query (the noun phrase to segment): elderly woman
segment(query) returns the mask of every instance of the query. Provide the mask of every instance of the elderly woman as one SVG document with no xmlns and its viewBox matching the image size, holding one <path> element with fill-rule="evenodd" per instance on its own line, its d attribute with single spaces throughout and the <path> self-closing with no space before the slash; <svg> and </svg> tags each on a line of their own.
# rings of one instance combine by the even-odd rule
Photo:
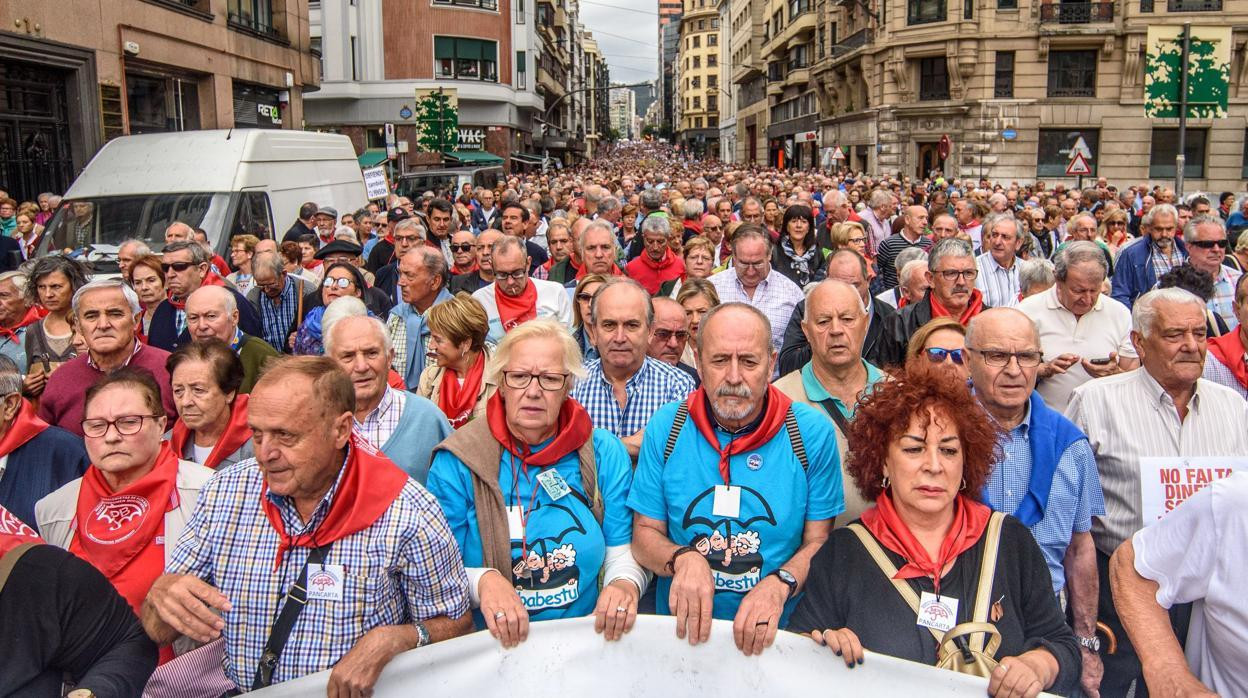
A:
<svg viewBox="0 0 1248 698">
<path fill-rule="evenodd" d="M 689 281 L 708 278 L 713 271 L 715 244 L 705 237 L 701 236 L 694 236 L 684 243 L 682 252 L 685 269 L 683 277 L 673 279 L 661 285 L 658 295 L 675 299 L 684 285 Z"/>
<path fill-rule="evenodd" d="M 165 285 L 165 276 L 160 257 L 152 254 L 137 256 L 131 266 L 126 281 L 136 292 L 142 308 L 139 319 L 139 329 L 138 334 L 142 337 L 146 337 L 150 329 L 152 314 L 149 310 L 153 311 L 167 296 Z"/>
<path fill-rule="evenodd" d="M 684 309 L 689 322 L 689 331 L 691 341 L 687 344 L 681 361 L 687 365 L 693 366 L 697 364 L 693 351 L 700 323 L 705 315 L 713 308 L 720 304 L 720 299 L 716 289 L 707 279 L 691 279 L 686 281 L 676 296 L 676 300 Z"/>
<path fill-rule="evenodd" d="M 597 358 L 597 351 L 593 345 L 588 334 L 588 327 L 590 323 L 590 312 L 592 300 L 599 290 L 605 285 L 607 278 L 600 274 L 586 274 L 577 284 L 574 292 L 573 337 L 586 360 Z"/>
<path fill-rule="evenodd" d="M 478 628 L 486 628 L 507 648 L 526 639 L 529 621 L 594 615 L 596 630 L 615 640 L 631 628 L 647 579 L 631 553 L 631 515 L 625 504 L 631 482 L 631 461 L 621 441 L 606 431 L 593 429 L 587 411 L 568 396 L 574 380 L 585 375 L 579 350 L 566 328 L 547 318 L 524 323 L 505 335 L 489 365 L 489 374 L 499 389 L 488 401 L 486 418 L 471 421 L 436 448 L 426 487 L 440 502 L 467 566 Z"/>
<path fill-rule="evenodd" d="M 307 311 L 302 324 L 292 340 L 293 353 L 297 355 L 319 355 L 324 354 L 322 330 L 322 319 L 326 306 L 341 297 L 350 296 L 363 300 L 367 284 L 360 269 L 350 263 L 340 262 L 331 265 L 326 269 L 324 280 L 320 282 L 322 304 Z"/>
<path fill-rule="evenodd" d="M 245 296 L 254 286 L 254 280 L 252 263 L 259 240 L 256 236 L 248 234 L 234 236 L 231 242 L 231 262 L 237 271 L 230 273 L 226 278 L 229 282 L 233 283 L 238 291 Z"/>
<path fill-rule="evenodd" d="M 1028 529 L 1013 517 L 994 513 L 978 500 L 998 455 L 999 429 L 962 383 L 949 373 L 914 367 L 863 398 L 849 432 L 852 456 L 847 469 L 865 500 L 875 502 L 854 525 L 834 531 L 812 561 L 807 586 L 788 628 L 831 648 L 850 665 L 863 663 L 863 648 L 921 663 L 946 666 L 971 650 L 994 660 L 987 692 L 994 696 L 1035 696 L 1045 690 L 1065 695 L 1078 681 L 1081 666 L 1078 645 L 1051 590 L 1048 569 L 1042 553 Z M 968 622 L 991 623 L 997 635 L 980 632 L 968 635 L 955 626 Z M 945 640 L 962 639 L 960 647 Z"/>
<path fill-rule="evenodd" d="M 43 376 L 27 381 L 26 394 L 32 397 L 41 395 L 46 384 L 47 375 L 61 364 L 75 357 L 76 353 L 72 345 L 72 330 L 69 317 L 72 311 L 71 303 L 74 293 L 89 280 L 90 270 L 85 263 L 60 255 L 39 258 L 30 270 L 26 287 L 27 301 L 32 305 L 39 305 L 49 313 L 38 322 L 29 326 L 24 342 L 29 374 Z"/>
<path fill-rule="evenodd" d="M 166 367 L 171 378 L 172 394 L 178 410 L 178 418 L 172 428 L 169 439 L 174 452 L 183 458 L 213 469 L 231 465 L 254 456 L 251 432 L 247 424 L 248 395 L 239 393 L 244 377 L 244 367 L 238 355 L 224 342 L 216 338 L 182 345 L 167 359 Z"/>
<path fill-rule="evenodd" d="M 459 429 L 473 419 L 485 414 L 487 401 L 497 390 L 497 385 L 485 377 L 485 368 L 490 356 L 484 341 L 489 329 L 487 313 L 481 303 L 468 294 L 461 292 L 450 299 L 430 307 L 425 318 L 430 331 L 427 344 L 430 356 L 436 362 L 422 370 L 417 393 L 435 403 L 447 417 L 453 429 Z"/>
<path fill-rule="evenodd" d="M 815 238 L 815 222 L 811 209 L 805 205 L 795 204 L 784 210 L 781 226 L 781 235 L 779 244 L 773 247 L 772 267 L 801 287 L 822 280 L 826 275 L 825 255 Z"/>
<path fill-rule="evenodd" d="M 965 327 L 951 317 L 942 317 L 933 319 L 919 328 L 911 338 L 906 353 L 908 366 L 928 364 L 938 365 L 965 380 L 969 379 L 969 369 L 966 364 Z"/>
<path fill-rule="evenodd" d="M 137 614 L 153 582 L 162 574 L 168 557 L 190 517 L 200 490 L 212 475 L 212 470 L 179 458 L 173 449 L 161 440 L 167 422 L 158 384 L 148 371 L 124 367 L 106 376 L 86 391 L 83 425 L 86 450 L 91 462 L 83 477 L 67 484 L 36 503 L 36 519 L 41 536 L 49 543 L 65 548 L 89 562 L 107 577 Z M 174 655 L 170 647 L 161 647 L 161 662 L 168 661 Z"/>
</svg>

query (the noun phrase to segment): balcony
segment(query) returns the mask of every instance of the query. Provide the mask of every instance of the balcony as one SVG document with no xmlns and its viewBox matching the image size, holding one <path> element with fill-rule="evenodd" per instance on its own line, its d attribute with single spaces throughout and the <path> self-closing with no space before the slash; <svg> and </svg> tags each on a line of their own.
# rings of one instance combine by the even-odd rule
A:
<svg viewBox="0 0 1248 698">
<path fill-rule="evenodd" d="M 1045 23 L 1074 24 L 1105 23 L 1114 21 L 1115 3 L 1111 2 L 1054 2 L 1040 5 L 1040 22 Z M 1204 2 L 1215 2 L 1220 6 L 1220 0 L 1200 0 Z"/>
<path fill-rule="evenodd" d="M 1170 12 L 1220 12 L 1223 8 L 1223 4 L 1222 0 L 1168 0 L 1166 9 Z"/>
<path fill-rule="evenodd" d="M 854 33 L 847 37 L 841 42 L 831 46 L 831 57 L 836 58 L 868 44 L 871 39 L 870 31 L 867 27 Z"/>
</svg>

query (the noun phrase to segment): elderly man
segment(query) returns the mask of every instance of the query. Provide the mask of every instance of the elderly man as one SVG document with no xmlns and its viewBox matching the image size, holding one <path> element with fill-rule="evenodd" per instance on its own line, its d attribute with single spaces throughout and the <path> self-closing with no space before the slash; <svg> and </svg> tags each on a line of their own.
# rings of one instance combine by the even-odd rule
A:
<svg viewBox="0 0 1248 698">
<path fill-rule="evenodd" d="M 695 381 L 695 387 L 701 383 L 695 368 L 686 364 L 681 361 L 690 337 L 689 327 L 690 319 L 683 307 L 673 299 L 661 296 L 652 298 L 654 315 L 647 353 L 650 357 L 676 367 L 689 375 Z"/>
<path fill-rule="evenodd" d="M 594 220 L 587 225 L 576 239 L 575 253 L 569 259 L 569 270 L 573 273 L 564 284 L 569 288 L 574 288 L 579 280 L 587 274 L 600 274 L 606 276 L 623 276 L 624 272 L 617 264 L 619 251 L 617 239 L 607 223 Z"/>
<path fill-rule="evenodd" d="M 803 300 L 801 289 L 793 281 L 771 268 L 772 242 L 769 234 L 761 225 L 741 224 L 734 235 L 731 244 L 733 259 L 732 267 L 709 277 L 709 281 L 716 289 L 722 303 L 744 302 L 760 310 L 771 323 L 773 351 L 778 351 L 783 344 L 783 333 L 790 320 L 795 306 Z"/>
<path fill-rule="evenodd" d="M 881 283 L 886 289 L 895 287 L 900 283 L 894 261 L 901 252 L 910 247 L 917 247 L 929 251 L 933 243 L 925 234 L 928 216 L 926 209 L 921 206 L 911 206 L 904 210 L 903 227 L 900 231 L 884 240 L 878 248 L 876 260 L 879 267 Z"/>
<path fill-rule="evenodd" d="M 452 278 L 449 287 L 453 295 L 462 292 L 471 294 L 489 285 L 495 281 L 495 275 L 492 256 L 492 247 L 503 235 L 500 231 L 493 229 L 487 229 L 476 237 L 474 245 L 477 263 L 476 269 L 471 272 L 458 275 Z"/>
<path fill-rule="evenodd" d="M 974 284 L 982 293 L 986 304 L 992 307 L 1013 307 L 1019 302 L 1020 288 L 1018 277 L 1018 254 L 1027 233 L 1024 223 L 1008 213 L 994 213 L 985 218 L 982 229 L 987 250 L 976 258 L 978 274 Z"/>
<path fill-rule="evenodd" d="M 742 200 L 739 213 L 740 220 L 744 223 L 748 223 L 758 226 L 762 226 L 764 222 L 763 217 L 763 206 L 760 200 L 753 196 L 749 196 Z"/>
<path fill-rule="evenodd" d="M 936 317 L 952 317 L 964 325 L 980 312 L 988 307 L 981 291 L 974 286 L 978 271 L 971 244 L 959 238 L 948 238 L 935 243 L 929 253 L 927 279 L 931 289 L 921 301 L 907 305 L 901 309 L 898 320 L 894 325 L 894 340 L 901 347 L 907 346 L 910 338 L 920 327 Z"/>
<path fill-rule="evenodd" d="M 394 259 L 378 269 L 375 274 L 373 287 L 383 291 L 389 299 L 392 305 L 398 303 L 401 297 L 401 292 L 399 286 L 399 268 L 400 260 L 410 250 L 425 244 L 426 230 L 416 219 L 407 219 L 395 224 L 392 237 L 394 248 Z"/>
<path fill-rule="evenodd" d="M 1096 634 L 1098 597 L 1095 547 L 1090 532 L 1093 516 L 1104 516 L 1105 508 L 1095 459 L 1086 437 L 1074 424 L 1047 405 L 1035 388 L 1041 359 L 1040 338 L 1034 323 L 1017 309 L 994 308 L 972 319 L 966 330 L 967 363 L 977 399 L 1005 433 L 1001 445 L 1003 458 L 995 466 L 984 492 L 984 501 L 994 509 L 1014 516 L 1031 530 L 1048 565 L 1055 595 L 1065 590 L 1075 632 L 1082 648 L 1083 662 L 1082 688 L 1095 696 L 1102 671 Z"/>
<path fill-rule="evenodd" d="M 703 319 L 698 338 L 698 369 L 705 383 L 684 401 L 659 408 L 647 427 L 628 503 L 634 511 L 633 555 L 658 576 L 657 593 L 658 613 L 675 615 L 677 636 L 695 644 L 709 640 L 712 618 L 732 619 L 736 646 L 749 656 L 769 646 L 786 620 L 806 579 L 811 558 L 827 538 L 835 517 L 844 511 L 839 450 L 829 421 L 808 405 L 798 403 L 768 384 L 776 362 L 767 316 L 748 304 L 733 302 L 714 307 Z"/>
<path fill-rule="evenodd" d="M 463 274 L 471 274 L 477 270 L 476 244 L 476 236 L 470 231 L 462 230 L 454 233 L 451 237 L 452 265 L 449 272 L 453 277 Z"/>
<path fill-rule="evenodd" d="M 810 361 L 800 368 L 784 375 L 774 383 L 776 389 L 798 402 L 814 406 L 831 420 L 844 467 L 848 452 L 847 431 L 859 399 L 871 391 L 876 384 L 887 379 L 881 370 L 863 358 L 862 349 L 870 321 L 858 289 L 841 281 L 829 279 L 814 286 L 808 291 L 805 303 L 806 312 L 801 327 L 811 347 Z M 845 490 L 845 509 L 842 521 L 847 523 L 859 517 L 869 504 L 852 487 Z M 848 481 L 842 466 L 842 482 Z"/>
<path fill-rule="evenodd" d="M 1229 327 L 1234 327 L 1236 317 L 1233 307 L 1236 285 L 1242 273 L 1223 264 L 1227 254 L 1228 242 L 1226 228 L 1220 218 L 1208 214 L 1191 218 L 1184 230 L 1183 239 L 1189 255 L 1189 265 L 1213 279 L 1214 296 L 1207 302 L 1208 309 L 1222 318 Z"/>
<path fill-rule="evenodd" d="M 1178 213 L 1171 204 L 1159 204 L 1151 208 L 1143 217 L 1141 225 L 1145 236 L 1136 243 L 1125 246 L 1119 253 L 1112 283 L 1112 297 L 1130 308 L 1138 297 L 1156 286 L 1158 278 L 1168 271 L 1182 265 L 1187 259 L 1186 246 L 1182 240 L 1175 237 L 1178 232 Z"/>
<path fill-rule="evenodd" d="M 559 278 L 553 278 L 551 272 L 554 267 L 570 258 L 573 248 L 571 228 L 566 219 L 562 218 L 551 219 L 547 226 L 546 241 L 550 258 L 544 266 L 544 272 L 548 280 L 558 283 L 566 283 L 566 264 L 562 266 L 565 271 Z"/>
<path fill-rule="evenodd" d="M 1233 309 L 1237 322 L 1233 330 L 1217 337 L 1208 338 L 1208 352 L 1204 365 L 1203 378 L 1230 388 L 1248 400 L 1248 327 L 1248 275 L 1242 275 L 1237 279 Z"/>
<path fill-rule="evenodd" d="M 329 206 L 320 206 L 314 216 L 315 232 L 318 238 L 317 243 L 318 247 L 327 244 L 333 240 L 334 230 L 338 223 L 338 214 L 337 209 Z"/>
<path fill-rule="evenodd" d="M 225 286 L 223 279 L 210 270 L 209 254 L 196 242 L 175 242 L 165 247 L 162 256 L 162 264 L 166 277 L 165 284 L 170 296 L 153 310 L 147 342 L 155 347 L 169 351 L 190 340 L 186 322 L 185 303 L 190 294 L 204 285 L 225 287 L 235 298 L 240 311 L 239 324 L 246 333 L 261 334 L 261 317 L 243 295 Z"/>
<path fill-rule="evenodd" d="M 473 232 L 479 235 L 486 230 L 498 227 L 501 213 L 495 206 L 495 198 L 493 189 L 482 187 L 478 187 L 476 194 L 476 204 L 472 210 L 470 225 Z"/>
<path fill-rule="evenodd" d="M 524 243 L 521 239 L 506 235 L 494 242 L 491 254 L 494 266 L 495 282 L 480 289 L 471 295 L 486 309 L 490 327 L 488 341 L 495 343 L 500 341 L 505 333 L 526 320 L 538 317 L 552 317 L 568 327 L 572 325 L 572 309 L 570 296 L 564 287 L 554 282 L 529 278 L 528 271 L 531 266 L 531 258 L 527 255 Z"/>
<path fill-rule="evenodd" d="M 1107 271 L 1106 261 L 1100 247 L 1093 242 L 1078 241 L 1065 244 L 1054 256 L 1055 285 L 1047 291 L 1025 299 L 1017 307 L 1036 324 L 1045 361 L 1038 369 L 1039 382 L 1037 389 L 1049 407 L 1059 411 L 1065 410 L 1074 389 L 1090 380 L 1134 369 L 1140 364 L 1130 339 L 1131 323 L 1130 311 L 1101 292 Z"/>
<path fill-rule="evenodd" d="M 867 244 L 866 253 L 869 258 L 874 258 L 878 253 L 879 246 L 892 234 L 890 222 L 891 218 L 896 212 L 893 194 L 885 189 L 881 188 L 872 191 L 867 200 L 867 207 L 860 215 L 860 219 L 867 231 Z"/>
<path fill-rule="evenodd" d="M 219 472 L 201 493 L 202 499 L 178 541 L 163 574 L 153 585 L 141 613 L 145 631 L 160 644 L 184 635 L 202 643 L 225 636 L 225 674 L 240 690 L 257 689 L 331 668 L 329 695 L 369 695 L 383 667 L 399 652 L 467 633 L 471 628 L 467 579 L 457 546 L 436 500 L 397 466 L 352 432 L 356 402 L 351 379 L 328 357 L 288 357 L 268 368 L 251 395 L 248 421 L 253 433 L 256 457 Z M 311 571 L 328 576 L 334 588 L 309 583 Z M 289 628 L 279 640 L 271 628 Z"/>
<path fill-rule="evenodd" d="M 136 317 L 141 309 L 137 295 L 128 285 L 117 279 L 91 281 L 77 290 L 72 301 L 72 309 L 77 327 L 89 351 L 63 364 L 49 377 L 39 405 L 39 418 L 48 423 L 60 427 L 81 437 L 86 390 L 108 373 L 124 365 L 149 371 L 160 387 L 165 410 L 171 417 L 177 413 L 165 364 L 169 354 L 165 350 L 139 342 L 135 335 Z"/>
<path fill-rule="evenodd" d="M 1168 288 L 1148 292 L 1134 301 L 1131 338 L 1141 362 L 1141 369 L 1085 383 L 1074 390 L 1065 415 L 1087 434 L 1096 457 L 1107 506 L 1107 515 L 1094 520 L 1092 532 L 1097 551 L 1100 582 L 1099 618 L 1117 634 L 1118 653 L 1106 656 L 1102 695 L 1126 695 L 1127 687 L 1140 676 L 1140 665 L 1115 611 L 1107 577 L 1109 556 L 1145 523 L 1141 497 L 1141 457 L 1198 458 L 1209 456 L 1241 456 L 1248 452 L 1248 403 L 1231 389 L 1201 379 L 1206 350 L 1206 309 L 1203 300 L 1182 289 Z"/>
<path fill-rule="evenodd" d="M 325 355 L 337 362 L 350 378 L 355 392 L 354 431 L 380 450 L 411 477 L 423 485 L 428 474 L 433 448 L 453 431 L 442 411 L 426 398 L 389 386 L 387 380 L 394 352 L 389 333 L 381 321 L 366 315 L 344 315 L 336 303 L 333 308 L 327 309 L 324 323 Z"/>
<path fill-rule="evenodd" d="M 662 287 L 666 284 L 684 276 L 685 269 L 682 257 L 670 248 L 669 241 L 672 231 L 668 219 L 660 216 L 651 216 L 643 222 L 641 229 L 644 247 L 644 252 L 626 265 L 625 271 L 653 296 L 659 294 Z"/>
<path fill-rule="evenodd" d="M 927 254 L 917 247 L 912 249 L 921 254 L 913 256 L 904 253 L 899 255 L 894 266 L 897 270 L 898 285 L 875 294 L 875 300 L 892 308 L 899 309 L 909 304 L 921 301 L 930 287 L 927 277 Z"/>
<path fill-rule="evenodd" d="M 227 289 L 213 286 L 205 286 L 191 294 L 187 299 L 186 308 L 188 330 L 192 339 L 196 341 L 216 338 L 228 344 L 240 358 L 244 371 L 243 380 L 237 392 L 245 394 L 250 393 L 258 378 L 264 363 L 269 359 L 281 355 L 276 349 L 260 338 L 243 332 L 238 325 L 239 314 L 236 299 Z"/>
<path fill-rule="evenodd" d="M 958 237 L 959 230 L 956 218 L 952 215 L 942 210 L 938 212 L 933 212 L 930 216 L 930 225 L 933 244 L 947 238 Z"/>
<path fill-rule="evenodd" d="M 318 210 L 318 205 L 314 202 L 305 202 L 300 206 L 296 220 L 285 233 L 281 242 L 296 241 L 304 235 L 315 233 L 315 217 Z"/>
<path fill-rule="evenodd" d="M 396 260 L 394 235 L 396 227 L 400 222 L 413 218 L 407 209 L 396 205 L 385 213 L 386 226 L 384 235 L 372 245 L 367 258 L 366 269 L 374 274 L 382 267 Z"/>
<path fill-rule="evenodd" d="M 24 344 L 27 328 L 38 321 L 47 312 L 41 312 L 41 308 L 30 304 L 26 293 L 27 277 L 18 271 L 0 272 L 0 354 L 13 360 L 22 374 L 27 373 L 27 355 Z"/>
<path fill-rule="evenodd" d="M 296 332 L 304 316 L 305 296 L 312 291 L 312 284 L 301 277 L 287 274 L 281 255 L 275 252 L 264 251 L 257 253 L 253 260 L 254 286 L 247 296 L 247 303 L 260 318 L 260 332 L 255 334 L 274 348 L 284 353 L 290 352 L 289 338 Z"/>
<path fill-rule="evenodd" d="M 654 319 L 654 310 L 648 294 L 634 281 L 613 279 L 597 293 L 592 301 L 589 320 L 599 357 L 586 363 L 586 378 L 578 382 L 569 395 L 587 409 L 595 428 L 606 429 L 622 439 L 631 456 L 635 458 L 641 445 L 643 431 L 655 411 L 664 404 L 685 399 L 696 387 L 694 380 L 684 371 L 647 355 Z"/>
<path fill-rule="evenodd" d="M 392 367 L 402 378 L 406 386 L 416 386 L 427 361 L 427 342 L 430 331 L 426 319 L 426 313 L 432 306 L 450 299 L 452 295 L 446 290 L 447 266 L 444 258 L 438 251 L 428 247 L 416 247 L 408 250 L 400 261 L 399 276 L 401 302 L 394 306 L 386 322 L 386 327 L 393 341 Z"/>
<path fill-rule="evenodd" d="M 137 257 L 151 253 L 151 249 L 144 241 L 135 239 L 128 239 L 121 244 L 118 248 L 117 255 L 117 259 L 120 275 L 124 278 L 128 278 L 130 268 Z"/>
</svg>

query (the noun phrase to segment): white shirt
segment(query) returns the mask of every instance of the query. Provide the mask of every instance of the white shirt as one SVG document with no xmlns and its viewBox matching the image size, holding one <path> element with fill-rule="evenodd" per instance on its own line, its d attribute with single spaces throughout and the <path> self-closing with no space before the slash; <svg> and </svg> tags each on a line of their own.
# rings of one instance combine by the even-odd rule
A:
<svg viewBox="0 0 1248 698">
<path fill-rule="evenodd" d="M 1248 653 L 1243 652 L 1248 643 L 1248 609 L 1243 602 L 1244 581 L 1248 576 L 1248 489 L 1248 472 L 1239 472 L 1205 488 L 1155 524 L 1136 533 L 1133 538 L 1136 571 L 1143 577 L 1158 583 L 1157 602 L 1164 607 L 1195 601 L 1186 642 L 1187 661 L 1195 676 L 1211 690 L 1222 696 L 1248 696 Z"/>
<path fill-rule="evenodd" d="M 1185 418 L 1181 422 L 1174 401 L 1142 366 L 1132 371 L 1090 381 L 1074 389 L 1065 415 L 1087 435 L 1096 457 L 1106 505 L 1106 516 L 1094 519 L 1092 533 L 1097 549 L 1111 555 L 1120 544 L 1142 527 L 1139 458 L 1145 457 L 1244 456 L 1248 451 L 1248 402 L 1226 387 L 1199 378 Z"/>
<path fill-rule="evenodd" d="M 989 252 L 984 252 L 976 258 L 978 273 L 975 285 L 983 294 L 985 304 L 991 307 L 1013 307 L 1018 305 L 1020 292 L 1017 260 L 1008 268 L 1002 267 Z"/>
<path fill-rule="evenodd" d="M 1130 339 L 1131 313 L 1124 305 L 1103 294 L 1099 295 L 1091 311 L 1079 318 L 1059 303 L 1055 285 L 1042 293 L 1026 298 L 1016 307 L 1036 323 L 1040 336 L 1040 345 L 1046 361 L 1051 361 L 1061 354 L 1074 354 L 1086 359 L 1103 359 L 1114 353 L 1129 359 L 1138 358 Z M 1050 407 L 1060 412 L 1066 409 L 1073 389 L 1093 379 L 1078 362 L 1062 374 L 1057 374 L 1039 381 L 1036 388 Z"/>
<path fill-rule="evenodd" d="M 558 321 L 566 327 L 571 328 L 573 319 L 572 302 L 568 290 L 561 284 L 544 280 L 529 278 L 527 282 L 534 285 L 537 291 L 536 318 L 550 317 Z M 489 319 L 489 331 L 486 341 L 495 344 L 501 341 L 505 333 L 501 325 L 495 294 L 496 283 L 491 283 L 472 293 L 472 296 L 482 304 Z"/>
</svg>

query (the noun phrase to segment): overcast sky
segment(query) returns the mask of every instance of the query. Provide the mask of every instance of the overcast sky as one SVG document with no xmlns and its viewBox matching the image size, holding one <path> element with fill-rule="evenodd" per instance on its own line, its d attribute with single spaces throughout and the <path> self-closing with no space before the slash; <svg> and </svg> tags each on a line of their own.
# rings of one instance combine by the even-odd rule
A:
<svg viewBox="0 0 1248 698">
<path fill-rule="evenodd" d="M 592 32 L 609 65 L 611 82 L 630 83 L 654 80 L 658 74 L 657 19 L 657 0 L 580 0 L 580 20 L 583 27 Z"/>
</svg>

